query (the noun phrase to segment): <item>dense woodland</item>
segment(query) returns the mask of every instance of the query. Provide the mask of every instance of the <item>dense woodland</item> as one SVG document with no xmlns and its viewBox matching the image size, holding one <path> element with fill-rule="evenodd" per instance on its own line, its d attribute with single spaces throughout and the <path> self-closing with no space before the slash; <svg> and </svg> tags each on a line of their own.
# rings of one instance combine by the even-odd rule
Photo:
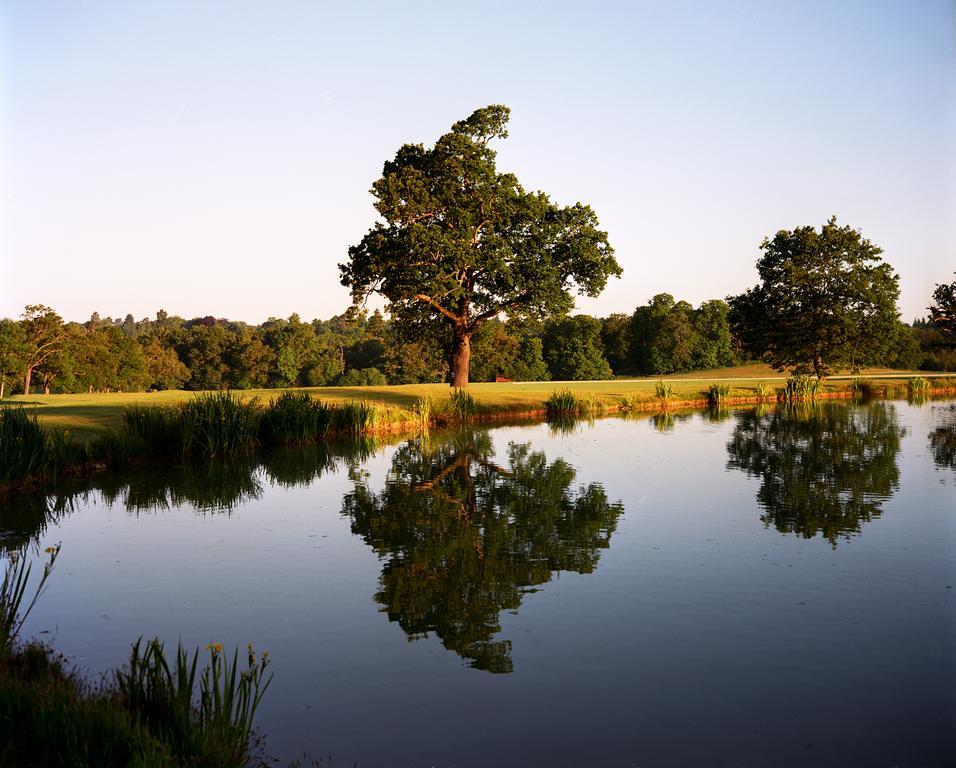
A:
<svg viewBox="0 0 956 768">
<path fill-rule="evenodd" d="M 448 337 L 423 325 L 407 329 L 380 314 L 352 310 L 326 320 L 303 321 L 297 314 L 256 325 L 210 316 L 186 319 L 158 311 L 155 317 L 115 319 L 94 314 L 87 322 L 64 322 L 52 309 L 34 304 L 20 320 L 0 319 L 0 373 L 4 394 L 23 392 L 28 366 L 32 393 L 135 391 L 154 389 L 243 389 L 268 387 L 393 384 L 449 381 Z M 629 315 L 621 313 L 600 319 L 586 315 L 562 316 L 546 322 L 492 320 L 479 328 L 472 342 L 472 380 L 582 380 L 689 372 L 737 364 L 750 358 L 745 340 L 733 336 L 727 302 L 713 299 L 696 307 L 661 293 Z M 939 371 L 956 370 L 956 353 L 931 318 L 897 326 L 897 336 L 883 359 L 864 361 L 868 364 Z"/>
</svg>

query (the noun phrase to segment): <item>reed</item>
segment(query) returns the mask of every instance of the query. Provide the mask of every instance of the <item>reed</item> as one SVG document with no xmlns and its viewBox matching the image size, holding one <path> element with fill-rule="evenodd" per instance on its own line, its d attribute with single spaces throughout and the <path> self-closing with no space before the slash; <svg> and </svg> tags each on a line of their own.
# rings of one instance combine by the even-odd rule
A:
<svg viewBox="0 0 956 768">
<path fill-rule="evenodd" d="M 923 377 L 913 377 L 907 380 L 907 395 L 909 400 L 920 402 L 926 399 L 931 394 L 931 386 L 930 381 Z"/>
<path fill-rule="evenodd" d="M 230 756 L 235 763 L 242 765 L 248 755 L 254 715 L 273 676 L 264 675 L 269 662 L 267 652 L 259 660 L 249 645 L 246 668 L 240 671 L 237 650 L 230 661 L 219 644 L 209 644 L 210 663 L 197 674 L 199 650 L 190 655 L 180 643 L 171 664 L 166 657 L 163 644 L 156 638 L 143 645 L 141 637 L 132 647 L 128 665 L 115 673 L 117 692 L 125 707 L 153 734 L 170 747 L 175 755 L 198 756 L 211 752 Z"/>
<path fill-rule="evenodd" d="M 665 401 L 670 399 L 673 394 L 673 387 L 669 382 L 665 382 L 662 380 L 658 380 L 655 384 L 655 396 L 660 400 Z"/>
<path fill-rule="evenodd" d="M 260 441 L 266 444 L 290 445 L 312 442 L 325 436 L 331 427 L 333 417 L 332 408 L 304 392 L 284 392 L 276 398 L 272 400 L 261 416 L 259 433 Z"/>
<path fill-rule="evenodd" d="M 184 453 L 196 454 L 203 457 L 217 457 L 250 449 L 258 443 L 260 411 L 255 400 L 244 401 L 229 391 L 201 394 L 185 402 L 179 410 L 182 428 L 182 448 Z"/>
<path fill-rule="evenodd" d="M 434 405 L 431 398 L 427 396 L 419 396 L 416 400 L 413 410 L 416 418 L 417 425 L 423 432 L 427 432 L 430 428 Z"/>
<path fill-rule="evenodd" d="M 768 399 L 775 396 L 776 394 L 775 388 L 767 384 L 758 382 L 755 387 L 756 396 L 762 400 Z"/>
<path fill-rule="evenodd" d="M 163 455 L 182 454 L 184 446 L 183 424 L 181 416 L 181 408 L 173 408 L 157 406 L 149 406 L 127 405 L 123 412 L 123 425 L 127 434 L 142 441 L 148 452 Z"/>
<path fill-rule="evenodd" d="M 553 391 L 545 402 L 545 408 L 549 421 L 560 417 L 575 417 L 579 415 L 580 409 L 578 398 L 569 390 L 565 389 L 560 391 Z"/>
<path fill-rule="evenodd" d="M 449 402 L 449 413 L 452 420 L 457 423 L 468 423 L 474 420 L 481 412 L 481 408 L 476 400 L 470 393 L 463 389 L 456 388 L 452 390 Z"/>
<path fill-rule="evenodd" d="M 725 384 L 710 384 L 707 395 L 709 404 L 711 408 L 723 406 L 726 402 L 730 395 L 730 386 Z"/>
<path fill-rule="evenodd" d="M 820 384 L 818 379 L 804 375 L 796 375 L 788 378 L 786 384 L 784 395 L 786 402 L 795 402 L 807 400 L 815 400 Z"/>
<path fill-rule="evenodd" d="M 331 429 L 338 433 L 348 435 L 360 435 L 373 431 L 381 418 L 379 411 L 372 405 L 364 401 L 346 402 L 332 411 Z"/>
<path fill-rule="evenodd" d="M 27 561 L 25 554 L 14 554 L 8 562 L 0 588 L 0 659 L 9 656 L 15 646 L 20 630 L 39 598 L 45 590 L 47 581 L 53 569 L 60 549 L 58 545 L 46 549 L 49 558 L 43 569 L 39 582 L 30 601 L 24 605 L 33 564 Z"/>
<path fill-rule="evenodd" d="M 83 447 L 69 440 L 64 433 L 43 430 L 34 414 L 29 414 L 22 406 L 13 408 L 8 407 L 0 408 L 0 483 L 17 480 L 28 477 L 38 477 L 55 474 L 67 466 L 83 463 L 87 458 Z"/>
</svg>

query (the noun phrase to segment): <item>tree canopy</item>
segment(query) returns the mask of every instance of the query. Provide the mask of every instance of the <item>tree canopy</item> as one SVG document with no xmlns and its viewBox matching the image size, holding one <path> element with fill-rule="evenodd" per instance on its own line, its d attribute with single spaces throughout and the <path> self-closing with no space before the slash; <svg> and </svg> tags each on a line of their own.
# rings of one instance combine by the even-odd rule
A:
<svg viewBox="0 0 956 768">
<path fill-rule="evenodd" d="M 792 367 L 795 373 L 812 373 L 821 378 L 836 369 L 848 367 L 854 368 L 879 360 L 898 332 L 899 320 L 896 304 L 899 292 L 898 278 L 880 256 L 882 250 L 863 237 L 859 231 L 846 226 L 838 226 L 834 216 L 818 231 L 810 226 L 780 231 L 771 239 L 765 238 L 761 246 L 764 255 L 756 262 L 761 284 L 730 300 L 731 319 L 736 335 L 744 340 L 752 352 L 780 370 Z"/>
<path fill-rule="evenodd" d="M 451 337 L 452 385 L 458 387 L 468 385 L 471 339 L 480 324 L 499 315 L 543 317 L 570 312 L 574 305 L 573 291 L 593 297 L 601 292 L 610 276 L 622 274 L 606 234 L 598 228 L 597 214 L 587 205 L 557 206 L 543 192 L 526 192 L 513 174 L 497 172 L 492 140 L 506 138 L 510 109 L 493 104 L 454 124 L 429 150 L 420 144 L 406 144 L 384 165 L 382 177 L 373 184 L 374 207 L 381 217 L 358 244 L 349 249 L 349 262 L 340 265 L 342 283 L 351 288 L 354 302 L 363 302 L 374 292 L 386 297 L 392 318 L 411 324 L 441 319 Z"/>
<path fill-rule="evenodd" d="M 933 323 L 943 336 L 950 343 L 956 343 L 956 281 L 949 284 L 937 284 L 936 289 L 933 294 L 934 304 L 929 307 Z"/>
</svg>

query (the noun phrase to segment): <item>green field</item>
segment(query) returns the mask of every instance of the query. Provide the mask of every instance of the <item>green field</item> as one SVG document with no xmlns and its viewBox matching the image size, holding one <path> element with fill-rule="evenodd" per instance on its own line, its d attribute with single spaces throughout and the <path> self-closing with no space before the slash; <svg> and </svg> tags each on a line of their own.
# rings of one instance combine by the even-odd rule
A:
<svg viewBox="0 0 956 768">
<path fill-rule="evenodd" d="M 581 396 L 609 405 L 616 405 L 624 398 L 653 399 L 657 380 L 664 379 L 672 386 L 675 401 L 685 401 L 703 398 L 710 383 L 723 382 L 731 385 L 731 397 L 753 396 L 758 382 L 782 387 L 787 377 L 764 365 L 748 365 L 683 375 L 600 381 L 488 383 L 472 383 L 467 390 L 489 413 L 518 414 L 541 410 L 548 396 L 555 390 L 569 389 Z M 124 407 L 129 404 L 152 405 L 174 405 L 194 396 L 195 391 L 171 390 L 162 392 L 12 396 L 2 400 L 7 406 L 20 404 L 35 408 L 40 422 L 49 428 L 68 431 L 71 436 L 82 440 L 108 427 L 120 427 Z M 324 387 L 303 389 L 328 402 L 363 400 L 373 402 L 401 416 L 401 411 L 411 411 L 419 397 L 429 396 L 438 404 L 448 399 L 451 391 L 447 384 L 416 384 L 364 387 Z M 900 383 L 910 376 L 932 376 L 924 373 L 869 368 L 859 375 L 869 380 Z M 265 403 L 282 390 L 265 389 L 236 392 L 242 397 L 259 399 Z M 836 376 L 825 380 L 824 391 L 845 389 L 851 376 Z"/>
</svg>

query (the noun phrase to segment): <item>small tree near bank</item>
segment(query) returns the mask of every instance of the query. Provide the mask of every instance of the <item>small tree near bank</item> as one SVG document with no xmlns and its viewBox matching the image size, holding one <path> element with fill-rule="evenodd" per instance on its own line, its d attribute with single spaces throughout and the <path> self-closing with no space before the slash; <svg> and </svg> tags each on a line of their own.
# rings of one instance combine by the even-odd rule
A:
<svg viewBox="0 0 956 768">
<path fill-rule="evenodd" d="M 397 323 L 419 323 L 430 318 L 442 319 L 451 336 L 451 384 L 457 388 L 468 384 L 472 336 L 480 324 L 499 315 L 543 317 L 566 313 L 574 307 L 573 291 L 590 296 L 600 294 L 610 276 L 621 274 L 605 232 L 599 230 L 596 214 L 588 205 L 556 206 L 543 192 L 526 192 L 513 174 L 497 172 L 491 140 L 507 138 L 508 107 L 493 104 L 458 122 L 428 150 L 421 145 L 404 145 L 384 167 L 382 177 L 373 184 L 374 207 L 382 218 L 349 253 L 349 262 L 340 265 L 342 283 L 352 289 L 353 300 L 360 304 L 375 292 L 387 298 L 389 311 Z"/>
<path fill-rule="evenodd" d="M 896 335 L 899 319 L 896 303 L 898 296 L 898 277 L 880 257 L 882 250 L 848 226 L 839 227 L 834 216 L 818 231 L 811 226 L 779 231 L 772 239 L 766 238 L 761 245 L 763 256 L 756 262 L 761 284 L 730 300 L 730 318 L 735 333 L 749 350 L 779 370 L 793 367 L 794 373 L 812 373 L 819 379 L 836 369 L 861 366 L 881 359 Z"/>
</svg>

